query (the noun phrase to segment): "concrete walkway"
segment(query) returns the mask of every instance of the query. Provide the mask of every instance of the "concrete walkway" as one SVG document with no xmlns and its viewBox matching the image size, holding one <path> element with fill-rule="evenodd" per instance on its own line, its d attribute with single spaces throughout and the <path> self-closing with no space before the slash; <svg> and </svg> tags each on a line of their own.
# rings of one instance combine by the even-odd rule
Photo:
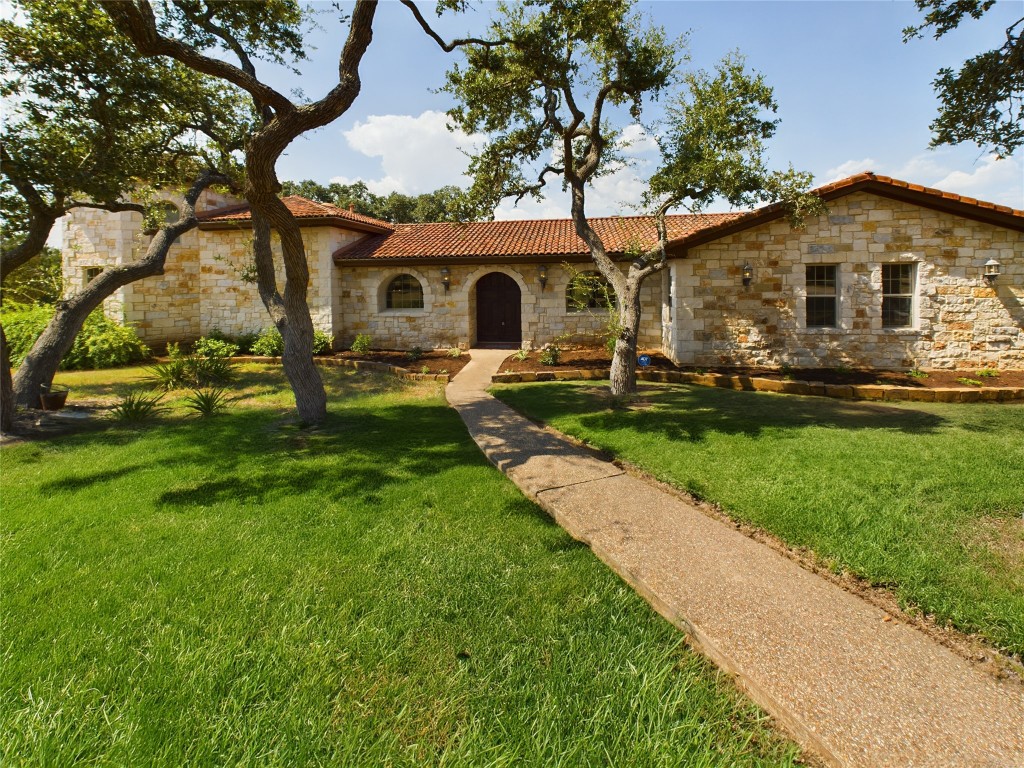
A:
<svg viewBox="0 0 1024 768">
<path fill-rule="evenodd" d="M 529 422 L 484 392 L 508 351 L 473 350 L 471 363 L 448 385 L 447 396 L 488 458 L 574 537 L 581 540 L 725 671 L 808 748 L 833 766 L 975 766 L 1024 768 L 1024 688 L 1015 683 L 1001 683 L 911 627 L 890 619 L 884 612 L 694 508 L 681 499 L 629 474 Z"/>
</svg>

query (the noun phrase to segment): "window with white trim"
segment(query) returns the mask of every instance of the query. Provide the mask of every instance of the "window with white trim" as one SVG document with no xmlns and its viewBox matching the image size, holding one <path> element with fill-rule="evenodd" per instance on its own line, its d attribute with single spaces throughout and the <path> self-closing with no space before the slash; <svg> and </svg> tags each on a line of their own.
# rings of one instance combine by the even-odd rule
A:
<svg viewBox="0 0 1024 768">
<path fill-rule="evenodd" d="M 913 326 L 915 267 L 913 263 L 882 264 L 882 326 L 886 328 L 908 328 Z"/>
<path fill-rule="evenodd" d="M 836 327 L 838 316 L 838 269 L 836 265 L 806 265 L 805 277 L 806 281 L 806 327 Z"/>
</svg>

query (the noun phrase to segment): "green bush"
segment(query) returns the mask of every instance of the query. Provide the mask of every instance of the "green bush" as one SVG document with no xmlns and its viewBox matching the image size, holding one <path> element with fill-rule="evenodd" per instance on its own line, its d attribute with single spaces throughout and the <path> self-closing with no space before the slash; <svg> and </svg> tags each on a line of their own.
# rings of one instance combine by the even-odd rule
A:
<svg viewBox="0 0 1024 768">
<path fill-rule="evenodd" d="M 333 338 L 327 333 L 318 329 L 314 330 L 313 351 L 314 354 L 330 354 L 333 350 Z"/>
<path fill-rule="evenodd" d="M 371 337 L 366 334 L 358 334 L 350 347 L 351 351 L 359 354 L 363 354 L 371 350 Z"/>
<path fill-rule="evenodd" d="M 559 365 L 561 354 L 561 350 L 559 346 L 555 344 L 549 344 L 542 349 L 540 356 L 540 361 L 543 365 L 554 366 Z"/>
<path fill-rule="evenodd" d="M 278 357 L 282 355 L 284 350 L 284 342 L 281 334 L 274 326 L 263 330 L 247 347 L 252 355 Z M 328 333 L 315 329 L 313 337 L 313 354 L 330 354 L 333 350 L 333 339 Z M 239 343 L 243 340 L 240 336 Z"/>
<path fill-rule="evenodd" d="M 193 344 L 193 354 L 201 357 L 212 358 L 231 358 L 239 352 L 239 346 L 224 338 L 217 338 L 212 335 L 200 338 Z"/>
<path fill-rule="evenodd" d="M 263 330 L 252 344 L 251 349 L 252 354 L 260 356 L 270 356 L 274 357 L 281 356 L 283 352 L 284 346 L 283 338 L 275 326 Z"/>
<path fill-rule="evenodd" d="M 73 346 L 61 363 L 61 368 L 67 370 L 107 368 L 140 361 L 148 358 L 150 354 L 148 347 L 141 341 L 133 328 L 121 325 L 103 315 L 102 310 L 98 309 L 88 317 Z M 5 312 L 3 316 L 4 331 L 9 345 L 12 365 L 19 366 L 54 314 L 53 307 L 45 306 L 28 307 L 19 305 L 13 311 Z"/>
</svg>

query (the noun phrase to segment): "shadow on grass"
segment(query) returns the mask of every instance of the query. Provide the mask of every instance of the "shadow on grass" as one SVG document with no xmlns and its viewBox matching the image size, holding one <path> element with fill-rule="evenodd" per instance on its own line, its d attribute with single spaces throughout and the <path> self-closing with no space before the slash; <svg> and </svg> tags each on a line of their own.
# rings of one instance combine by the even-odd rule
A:
<svg viewBox="0 0 1024 768">
<path fill-rule="evenodd" d="M 948 422 L 942 417 L 926 410 L 822 398 L 761 394 L 700 387 L 675 387 L 641 388 L 639 396 L 644 407 L 614 407 L 605 387 L 584 387 L 560 384 L 531 384 L 520 388 L 496 391 L 508 403 L 546 421 L 575 414 L 582 426 L 599 430 L 629 429 L 641 433 L 659 433 L 671 440 L 695 442 L 703 440 L 708 433 L 740 434 L 755 438 L 764 433 L 800 429 L 814 426 L 846 430 L 884 429 L 913 434 L 932 434 Z"/>
<path fill-rule="evenodd" d="M 111 486 L 140 469 L 160 468 L 153 501 L 159 507 L 182 510 L 228 503 L 250 506 L 272 505 L 278 500 L 308 495 L 312 506 L 356 499 L 367 505 L 383 505 L 387 493 L 412 481 L 438 479 L 436 499 L 424 499 L 424 505 L 442 504 L 446 494 L 457 493 L 460 478 L 440 477 L 451 470 L 487 466 L 487 462 L 470 439 L 457 415 L 441 402 L 410 401 L 377 405 L 336 401 L 325 423 L 315 428 L 302 428 L 278 409 L 238 409 L 211 419 L 171 418 L 142 427 L 113 426 L 105 432 L 76 434 L 63 439 L 62 448 L 92 454 L 114 447 L 137 453 L 130 465 L 86 473 L 69 462 L 61 476 L 42 485 L 40 491 L 70 494 Z M 520 511 L 552 524 L 550 518 L 529 502 Z"/>
<path fill-rule="evenodd" d="M 66 492 L 75 492 L 92 486 L 96 484 L 110 482 L 126 476 L 140 469 L 142 465 L 133 465 L 116 469 L 108 470 L 77 476 L 67 477 L 41 484 L 39 489 L 43 493 Z"/>
</svg>

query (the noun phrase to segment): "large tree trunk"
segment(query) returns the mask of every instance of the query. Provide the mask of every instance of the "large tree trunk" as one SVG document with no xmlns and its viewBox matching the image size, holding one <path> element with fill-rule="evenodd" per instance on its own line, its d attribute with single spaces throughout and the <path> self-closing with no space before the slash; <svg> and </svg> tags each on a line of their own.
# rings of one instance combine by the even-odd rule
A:
<svg viewBox="0 0 1024 768">
<path fill-rule="evenodd" d="M 2 326 L 0 326 L 0 434 L 8 434 L 12 432 L 15 409 L 8 345 Z"/>
<path fill-rule="evenodd" d="M 629 278 L 626 291 L 619 298 L 619 334 L 616 341 L 610 374 L 610 390 L 613 397 L 629 397 L 637 392 L 636 377 L 636 366 L 639 330 L 641 318 L 641 308 L 639 292 L 640 282 Z"/>
<path fill-rule="evenodd" d="M 57 304 L 56 312 L 18 369 L 13 381 L 15 403 L 26 408 L 38 408 L 39 394 L 50 386 L 63 358 L 71 348 L 87 317 L 106 297 L 94 290 L 88 298 L 83 294 Z M 111 289 L 108 295 L 116 289 Z"/>
<path fill-rule="evenodd" d="M 143 278 L 163 273 L 167 254 L 175 239 L 196 226 L 195 205 L 201 192 L 213 183 L 227 183 L 226 177 L 208 171 L 202 173 L 185 195 L 180 220 L 163 226 L 154 236 L 144 256 L 138 262 L 107 268 L 92 280 L 79 294 L 57 303 L 54 315 L 20 366 L 13 380 L 14 402 L 28 408 L 36 407 L 41 389 L 50 386 L 63 358 L 71 348 L 87 317 L 118 289 Z"/>
</svg>

